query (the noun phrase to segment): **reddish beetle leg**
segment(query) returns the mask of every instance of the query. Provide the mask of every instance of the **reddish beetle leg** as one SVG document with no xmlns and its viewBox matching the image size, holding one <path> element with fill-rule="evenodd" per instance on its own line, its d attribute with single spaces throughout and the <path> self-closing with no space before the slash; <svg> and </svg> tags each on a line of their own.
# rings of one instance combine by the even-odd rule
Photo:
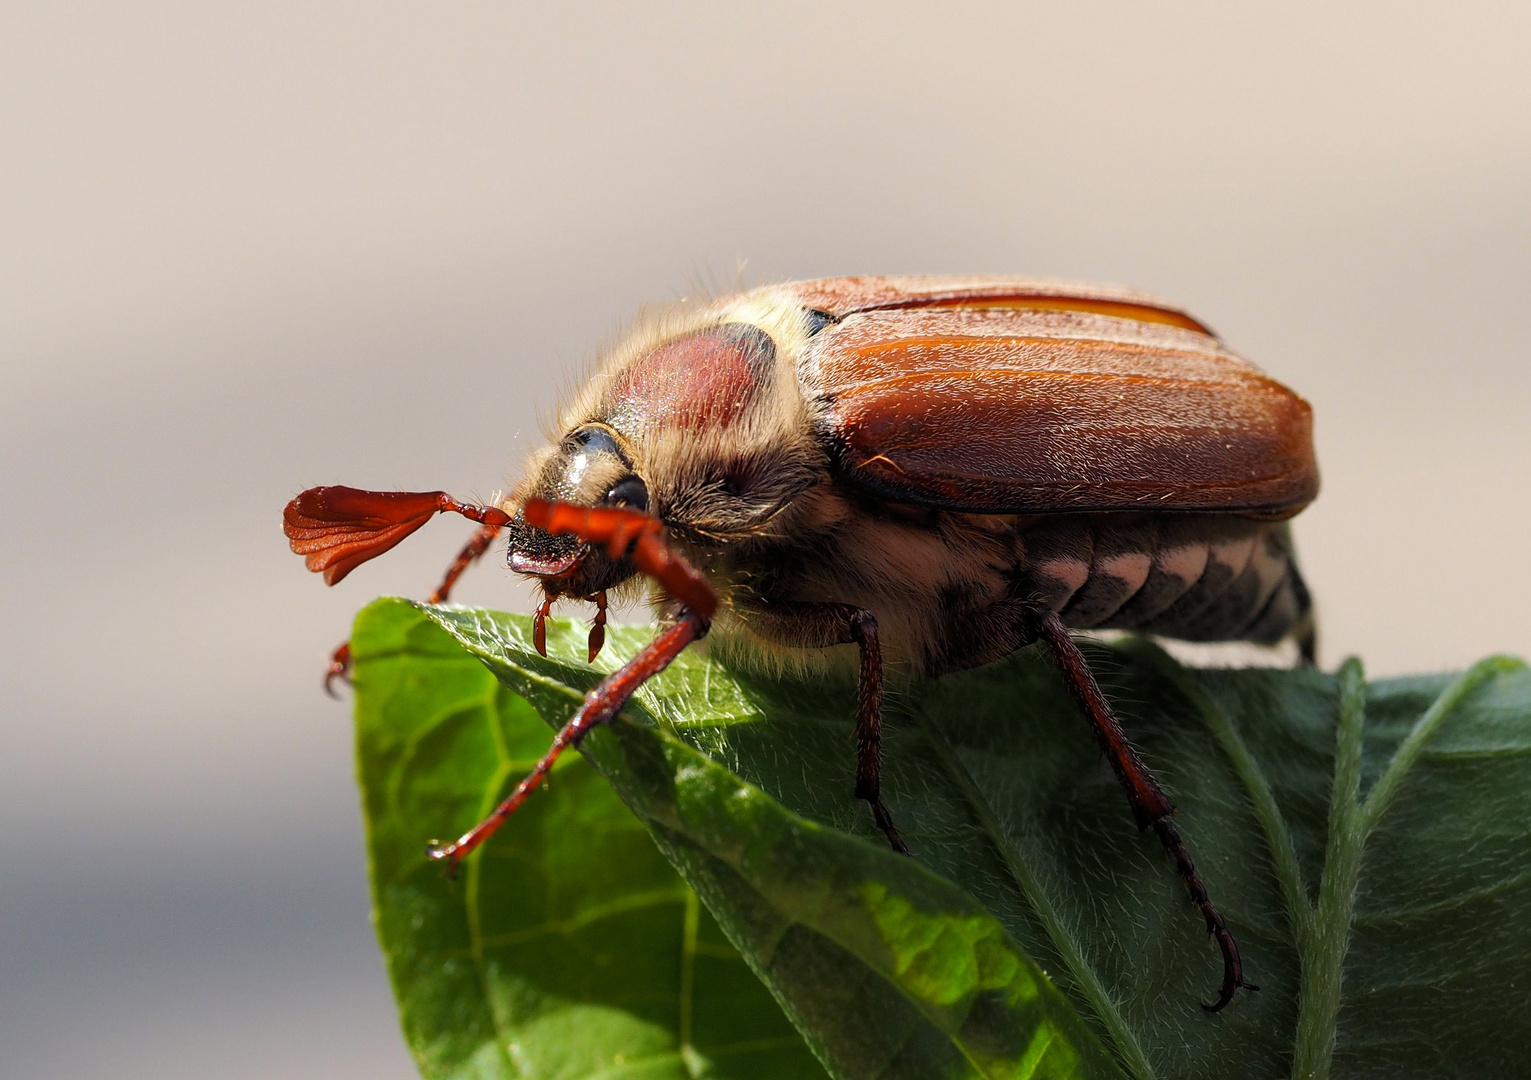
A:
<svg viewBox="0 0 1531 1080">
<path fill-rule="evenodd" d="M 424 524 L 437 512 L 457 512 L 483 524 L 456 557 L 428 602 L 434 604 L 446 602 L 454 585 L 468 566 L 481 557 L 511 517 L 499 509 L 459 503 L 443 492 L 375 492 L 339 486 L 308 489 L 292 500 L 284 510 L 284 531 L 294 552 L 304 556 L 308 570 L 322 572 L 328 585 L 339 583 L 355 567 L 386 552 Z M 325 691 L 334 698 L 334 680 L 348 681 L 351 657 L 348 641 L 334 651 L 324 677 Z"/>
<path fill-rule="evenodd" d="M 507 798 L 486 818 L 454 842 L 447 844 L 429 843 L 426 854 L 430 859 L 447 861 L 449 874 L 454 877 L 461 861 L 492 835 L 546 777 L 565 749 L 577 746 L 593 728 L 612 719 L 643 682 L 663 670 L 685 647 L 705 634 L 708 624 L 694 612 L 684 609 L 678 621 L 665 629 L 627 664 L 608 677 L 589 693 L 572 719 L 557 733 L 550 748 Z"/>
<path fill-rule="evenodd" d="M 335 692 L 334 683 L 336 679 L 349 683 L 351 659 L 350 642 L 346 641 L 336 648 L 332 654 L 324 676 L 324 688 L 327 695 L 338 700 L 340 696 Z"/>
<path fill-rule="evenodd" d="M 503 525 L 496 523 L 482 525 L 472 538 L 458 554 L 446 572 L 441 582 L 426 601 L 433 605 L 446 603 L 456 583 L 466 569 L 482 556 L 502 529 Z"/>
<path fill-rule="evenodd" d="M 668 549 L 661 538 L 662 526 L 657 518 L 622 507 L 584 507 L 538 499 L 528 499 L 523 509 L 523 516 L 528 524 L 554 534 L 572 534 L 588 542 L 603 545 L 612 559 L 630 558 L 635 566 L 708 624 L 717 611 L 718 599 L 703 575 L 677 554 Z"/>
<path fill-rule="evenodd" d="M 501 525 L 483 525 L 458 554 L 444 575 L 441 582 L 426 601 L 433 605 L 447 602 L 454 586 L 465 570 L 481 557 L 501 530 Z M 334 688 L 335 679 L 348 683 L 350 678 L 350 642 L 342 642 L 332 655 L 324 677 L 325 692 L 334 699 L 339 697 Z"/>
<path fill-rule="evenodd" d="M 1060 668 L 1065 684 L 1085 714 L 1126 795 L 1139 829 L 1152 829 L 1174 861 L 1192 902 L 1196 905 L 1222 954 L 1224 973 L 1216 1001 L 1201 1006 L 1214 1014 L 1226 1006 L 1240 987 L 1253 991 L 1259 988 L 1244 980 L 1240 951 L 1224 919 L 1212 900 L 1180 835 L 1170 821 L 1175 808 L 1135 750 L 1114 715 L 1087 662 L 1057 614 L 1049 610 L 1037 613 L 1037 630 Z"/>
<path fill-rule="evenodd" d="M 604 544 L 612 558 L 631 557 L 637 566 L 683 603 L 679 617 L 626 664 L 595 686 L 531 772 L 492 813 L 455 842 L 443 845 L 433 842 L 427 847 L 428 858 L 446 861 L 453 876 L 462 860 L 490 837 L 544 779 L 567 747 L 577 747 L 591 729 L 616 717 L 623 705 L 643 683 L 666 668 L 685 647 L 706 634 L 718 600 L 705 579 L 681 557 L 667 549 L 660 538 L 661 524 L 647 515 L 621 508 L 583 508 L 531 499 L 523 512 L 528 522 L 549 532 L 573 534 L 590 543 Z M 597 616 L 597 626 L 604 626 L 604 604 Z M 592 633 L 592 659 L 598 646 Z"/>
</svg>

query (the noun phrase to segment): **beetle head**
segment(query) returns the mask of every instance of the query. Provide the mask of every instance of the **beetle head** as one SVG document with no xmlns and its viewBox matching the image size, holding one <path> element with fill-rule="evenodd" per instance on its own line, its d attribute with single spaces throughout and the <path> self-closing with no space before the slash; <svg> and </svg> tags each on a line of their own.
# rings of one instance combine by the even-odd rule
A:
<svg viewBox="0 0 1531 1080">
<path fill-rule="evenodd" d="M 589 507 L 623 507 L 662 517 L 670 540 L 716 549 L 755 535 L 801 491 L 819 480 L 821 450 L 814 438 L 794 369 L 782 366 L 773 335 L 753 322 L 707 319 L 697 326 L 665 327 L 618 354 L 584 389 L 564 416 L 566 435 L 533 459 L 520 496 Z M 539 579 L 548 596 L 591 597 L 631 579 L 637 571 L 628 559 L 612 560 L 604 548 L 567 535 L 551 535 L 518 519 L 510 528 L 510 568 Z"/>
<path fill-rule="evenodd" d="M 644 512 L 650 510 L 647 483 L 636 473 L 630 446 L 614 430 L 602 424 L 588 424 L 572 429 L 544 460 L 523 495 L 581 506 L 621 506 Z M 628 559 L 612 560 L 601 547 L 589 545 L 571 535 L 554 535 L 527 524 L 518 514 L 509 527 L 508 563 L 513 571 L 539 579 L 548 596 L 587 597 L 622 584 L 637 572 Z"/>
</svg>

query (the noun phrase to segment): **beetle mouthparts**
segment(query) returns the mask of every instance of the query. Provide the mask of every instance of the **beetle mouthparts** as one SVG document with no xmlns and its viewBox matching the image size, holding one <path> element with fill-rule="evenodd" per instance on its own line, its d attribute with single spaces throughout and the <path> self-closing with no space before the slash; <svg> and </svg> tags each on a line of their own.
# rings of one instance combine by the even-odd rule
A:
<svg viewBox="0 0 1531 1080">
<path fill-rule="evenodd" d="M 540 556 L 512 549 L 509 560 L 510 569 L 518 573 L 543 577 L 556 577 L 564 575 L 580 562 L 580 554 L 576 552 L 564 555 Z"/>
<path fill-rule="evenodd" d="M 530 524 L 520 513 L 510 522 L 507 563 L 512 571 L 546 580 L 565 578 L 577 569 L 589 550 L 574 537 L 556 536 Z"/>
</svg>

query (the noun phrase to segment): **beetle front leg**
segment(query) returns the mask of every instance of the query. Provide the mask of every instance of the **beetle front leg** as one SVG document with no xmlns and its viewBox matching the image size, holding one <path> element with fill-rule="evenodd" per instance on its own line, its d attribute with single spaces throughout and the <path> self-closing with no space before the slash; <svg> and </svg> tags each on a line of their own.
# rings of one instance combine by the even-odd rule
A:
<svg viewBox="0 0 1531 1080">
<path fill-rule="evenodd" d="M 324 690 L 327 695 L 338 700 L 339 696 L 335 690 L 334 684 L 337 679 L 346 684 L 350 684 L 351 656 L 350 640 L 345 640 L 332 653 L 324 674 L 323 683 Z"/>
<path fill-rule="evenodd" d="M 426 601 L 433 605 L 446 603 L 457 581 L 466 570 L 484 554 L 504 526 L 497 524 L 484 524 L 476 531 L 473 537 L 461 550 L 449 566 L 440 583 Z M 349 683 L 351 658 L 349 641 L 345 641 L 333 652 L 324 679 L 325 691 L 332 697 L 337 697 L 333 684 L 336 679 Z"/>
<path fill-rule="evenodd" d="M 447 861 L 450 874 L 454 875 L 462 859 L 486 841 L 545 779 L 565 749 L 578 746 L 590 730 L 613 719 L 631 696 L 645 681 L 664 670 L 683 649 L 706 633 L 709 624 L 694 612 L 683 610 L 678 621 L 667 627 L 629 662 L 605 679 L 588 694 L 575 714 L 556 735 L 549 749 L 507 798 L 486 818 L 454 842 L 442 845 L 432 840 L 427 849 L 428 858 Z"/>
<path fill-rule="evenodd" d="M 339 486 L 310 488 L 291 500 L 284 510 L 284 531 L 294 552 L 304 556 L 309 570 L 323 573 L 327 584 L 335 585 L 357 566 L 388 551 L 425 524 L 437 512 L 455 512 L 482 524 L 472 540 L 462 549 L 428 602 L 445 603 L 455 582 L 469 565 L 481 556 L 511 517 L 499 508 L 460 503 L 444 492 L 378 492 Z M 343 642 L 333 653 L 324 678 L 325 691 L 334 697 L 334 680 L 349 680 L 351 658 L 349 642 Z"/>
<path fill-rule="evenodd" d="M 1202 1005 L 1208 1012 L 1217 1012 L 1227 1005 L 1238 988 L 1259 989 L 1244 980 L 1240 952 L 1226 922 L 1212 900 L 1181 837 L 1169 820 L 1175 808 L 1135 750 L 1116 719 L 1087 662 L 1056 612 L 1044 610 L 1033 612 L 1039 637 L 1048 645 L 1072 695 L 1084 711 L 1124 791 L 1140 829 L 1152 828 L 1175 862 L 1193 903 L 1198 907 L 1223 956 L 1224 973 L 1216 1002 Z"/>
<path fill-rule="evenodd" d="M 573 534 L 585 542 L 606 545 L 613 558 L 629 557 L 644 572 L 682 602 L 678 618 L 626 664 L 603 680 L 589 693 L 573 716 L 557 734 L 548 750 L 513 791 L 488 817 L 451 844 L 429 843 L 427 857 L 448 862 L 449 872 L 454 874 L 462 859 L 487 840 L 544 780 L 566 748 L 577 747 L 590 730 L 615 718 L 624 704 L 643 683 L 665 669 L 688 645 L 706 635 L 717 607 L 717 597 L 704 577 L 688 562 L 665 545 L 659 520 L 626 508 L 590 508 L 535 499 L 527 502 L 523 512 L 530 523 L 551 532 Z M 534 643 L 539 653 L 545 654 L 545 618 L 552 598 L 547 595 L 534 621 Z M 600 593 L 599 637 L 592 635 L 590 646 L 592 661 L 604 635 L 605 595 Z"/>
<path fill-rule="evenodd" d="M 496 521 L 482 525 L 458 554 L 446 572 L 441 582 L 429 597 L 427 602 L 434 605 L 448 602 L 452 589 L 465 570 L 482 556 L 500 532 L 504 526 Z"/>
</svg>

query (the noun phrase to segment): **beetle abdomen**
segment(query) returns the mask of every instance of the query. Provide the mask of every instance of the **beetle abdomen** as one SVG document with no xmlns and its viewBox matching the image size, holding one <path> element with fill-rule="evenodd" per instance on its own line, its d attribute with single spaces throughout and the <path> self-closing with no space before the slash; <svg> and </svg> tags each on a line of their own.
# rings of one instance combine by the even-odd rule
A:
<svg viewBox="0 0 1531 1080">
<path fill-rule="evenodd" d="M 1309 599 L 1295 560 L 1288 526 L 1230 515 L 1082 515 L 1038 519 L 1018 533 L 1016 571 L 1018 586 L 1059 613 L 1069 627 L 1130 629 L 1193 641 L 1244 640 L 1272 644 L 1290 633 L 1308 613 Z"/>
<path fill-rule="evenodd" d="M 756 660 L 785 665 L 776 647 L 788 648 L 794 665 L 815 662 L 800 633 L 777 616 L 783 605 L 830 601 L 866 610 L 877 616 L 889 662 L 931 676 L 994 662 L 1033 641 L 1035 608 L 1051 608 L 1070 628 L 1134 630 L 1192 641 L 1250 641 L 1267 645 L 1302 634 L 1310 603 L 1295 561 L 1288 525 L 1231 514 L 1165 514 L 1123 513 L 1014 516 L 953 514 L 836 498 L 829 488 L 818 529 L 803 523 L 771 546 L 769 557 L 717 569 L 736 612 L 716 627 L 717 648 L 742 633 L 770 646 Z M 731 649 L 737 661 L 750 662 L 749 649 Z"/>
</svg>

